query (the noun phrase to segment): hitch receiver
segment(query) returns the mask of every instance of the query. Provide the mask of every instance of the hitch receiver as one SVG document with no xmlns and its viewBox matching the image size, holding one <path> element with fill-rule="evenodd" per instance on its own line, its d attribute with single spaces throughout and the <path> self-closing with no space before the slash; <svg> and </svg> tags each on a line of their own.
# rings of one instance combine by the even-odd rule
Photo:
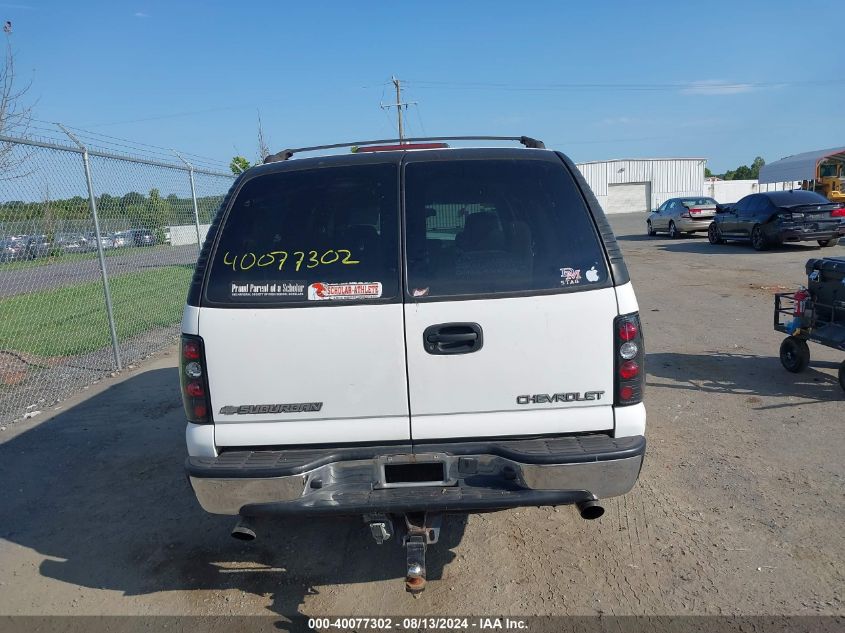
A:
<svg viewBox="0 0 845 633">
<path fill-rule="evenodd" d="M 403 539 L 403 543 L 406 549 L 406 576 L 405 581 L 406 591 L 417 597 L 426 587 L 426 551 L 427 545 L 436 543 L 439 539 L 440 528 L 442 521 L 442 515 L 438 513 L 415 513 L 405 515 L 406 534 Z"/>
</svg>

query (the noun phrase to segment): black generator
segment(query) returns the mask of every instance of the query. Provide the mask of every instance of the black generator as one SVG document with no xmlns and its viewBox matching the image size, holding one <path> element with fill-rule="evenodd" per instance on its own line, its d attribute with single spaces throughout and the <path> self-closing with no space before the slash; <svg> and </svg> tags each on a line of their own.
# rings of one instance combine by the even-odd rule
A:
<svg viewBox="0 0 845 633">
<path fill-rule="evenodd" d="M 820 322 L 841 321 L 845 322 L 845 257 L 831 257 L 827 258 L 815 258 L 808 260 L 805 266 L 808 279 L 808 287 L 814 306 L 816 319 Z"/>
</svg>

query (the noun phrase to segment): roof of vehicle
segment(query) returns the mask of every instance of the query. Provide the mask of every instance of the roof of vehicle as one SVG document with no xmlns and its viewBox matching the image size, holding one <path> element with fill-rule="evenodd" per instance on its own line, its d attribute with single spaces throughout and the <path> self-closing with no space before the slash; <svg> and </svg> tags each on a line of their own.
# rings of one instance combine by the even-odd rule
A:
<svg viewBox="0 0 845 633">
<path fill-rule="evenodd" d="M 304 158 L 294 158 L 255 166 L 246 171 L 247 177 L 285 171 L 336 166 L 383 163 L 400 163 L 403 159 L 407 162 L 415 162 L 421 160 L 495 159 L 520 159 L 559 160 L 552 150 L 508 147 L 481 147 L 479 148 L 454 148 L 386 151 L 382 152 L 350 153 Z"/>
<path fill-rule="evenodd" d="M 453 136 L 397 138 L 389 139 L 364 140 L 306 147 L 285 149 L 265 157 L 263 161 L 264 164 L 289 160 L 296 154 L 347 148 L 354 153 L 382 152 L 394 149 L 402 151 L 412 151 L 424 149 L 443 148 L 449 147 L 444 141 L 475 141 L 518 142 L 525 148 L 546 149 L 545 144 L 540 140 L 526 136 L 498 136 L 475 135 L 471 136 Z"/>
<path fill-rule="evenodd" d="M 823 196 L 813 191 L 801 190 L 788 190 L 786 191 L 760 192 L 768 198 L 777 206 L 787 206 L 799 204 L 826 204 L 830 202 Z"/>
<path fill-rule="evenodd" d="M 758 181 L 764 183 L 789 182 L 815 179 L 819 162 L 827 158 L 834 158 L 845 161 L 845 147 L 840 147 L 807 152 L 790 156 L 763 166 L 760 170 Z"/>
</svg>

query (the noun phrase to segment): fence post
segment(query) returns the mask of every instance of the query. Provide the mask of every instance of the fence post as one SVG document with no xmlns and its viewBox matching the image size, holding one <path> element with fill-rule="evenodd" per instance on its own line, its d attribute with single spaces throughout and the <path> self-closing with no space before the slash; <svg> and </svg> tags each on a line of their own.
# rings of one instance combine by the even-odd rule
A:
<svg viewBox="0 0 845 633">
<path fill-rule="evenodd" d="M 197 239 L 197 252 L 199 257 L 202 247 L 200 227 L 198 215 L 198 205 L 195 191 L 194 170 L 192 164 L 185 160 L 177 150 L 173 149 L 174 154 L 185 164 L 188 169 L 191 189 L 191 193 Z"/>
<path fill-rule="evenodd" d="M 74 135 L 61 124 L 56 124 L 82 151 L 82 156 L 89 198 L 89 205 L 93 220 L 100 268 L 107 314 L 116 368 L 118 371 L 122 370 L 122 361 L 117 337 L 109 284 L 102 244 L 94 190 L 87 147 Z"/>
</svg>

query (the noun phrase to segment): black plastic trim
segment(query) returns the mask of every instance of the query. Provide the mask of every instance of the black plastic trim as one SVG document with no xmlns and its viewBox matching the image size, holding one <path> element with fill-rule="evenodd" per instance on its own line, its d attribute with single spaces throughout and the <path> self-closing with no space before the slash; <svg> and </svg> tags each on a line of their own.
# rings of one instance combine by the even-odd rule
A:
<svg viewBox="0 0 845 633">
<path fill-rule="evenodd" d="M 197 260 L 188 293 L 187 304 L 196 307 L 200 307 L 211 252 L 216 242 L 225 212 L 229 207 L 235 193 L 240 190 L 241 183 L 245 180 L 247 172 L 243 172 L 234 182 L 223 199 L 212 221 Z"/>
<path fill-rule="evenodd" d="M 483 329 L 478 323 L 470 322 L 455 322 L 431 325 L 423 331 L 423 346 L 426 352 L 432 355 L 454 355 L 471 353 L 479 351 L 483 346 Z M 439 336 L 448 337 L 467 337 L 468 346 L 456 348 L 448 346 L 453 343 L 462 342 L 457 339 L 453 341 L 434 339 Z M 448 334 L 444 334 L 440 331 L 447 328 L 468 330 L 468 332 Z"/>
<path fill-rule="evenodd" d="M 349 515 L 383 513 L 404 513 L 420 511 L 449 513 L 486 512 L 512 508 L 568 505 L 592 499 L 592 494 L 587 491 L 538 491 L 522 489 L 485 488 L 459 485 L 451 487 L 428 487 L 398 488 L 342 492 L 332 491 L 314 492 L 298 500 L 284 502 L 246 505 L 240 510 L 243 516 L 260 516 Z"/>
<path fill-rule="evenodd" d="M 487 141 L 517 141 L 527 148 L 540 149 L 546 149 L 543 141 L 523 135 L 518 137 L 496 136 L 456 136 L 434 137 L 421 137 L 367 140 L 347 142 L 325 145 L 286 149 L 264 158 L 264 164 L 288 160 L 298 153 L 361 146 L 367 146 L 393 144 L 412 144 L 417 142 L 482 140 Z M 415 150 L 410 145 L 407 150 Z"/>
<path fill-rule="evenodd" d="M 222 453 L 217 457 L 188 457 L 185 466 L 188 475 L 197 478 L 269 478 L 296 475 L 335 462 L 373 459 L 379 456 L 418 453 L 443 453 L 456 456 L 473 455 L 494 455 L 525 464 L 568 464 L 597 462 L 643 456 L 646 448 L 645 436 L 614 438 L 604 435 L 583 435 L 530 440 L 498 441 L 475 441 L 392 446 L 365 446 L 341 448 L 303 449 L 272 451 L 234 451 Z"/>
<path fill-rule="evenodd" d="M 594 193 L 581 172 L 569 158 L 561 152 L 555 152 L 570 172 L 580 188 L 586 204 L 592 216 L 601 240 L 604 245 L 609 260 L 611 275 L 616 286 L 620 286 L 630 282 L 630 276 L 620 248 L 604 212 Z"/>
</svg>

